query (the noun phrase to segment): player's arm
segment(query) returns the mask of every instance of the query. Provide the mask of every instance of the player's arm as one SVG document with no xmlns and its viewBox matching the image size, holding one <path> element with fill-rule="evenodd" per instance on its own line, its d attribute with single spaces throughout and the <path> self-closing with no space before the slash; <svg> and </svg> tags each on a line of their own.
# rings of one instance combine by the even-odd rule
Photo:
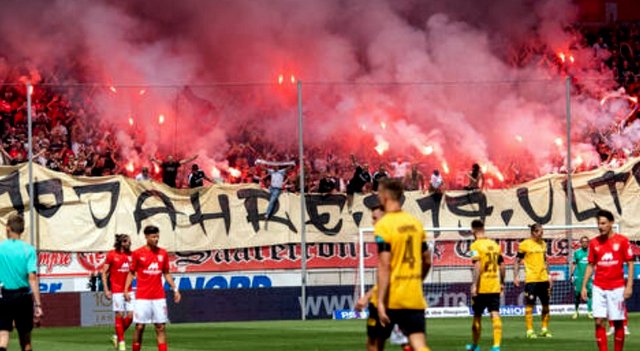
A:
<svg viewBox="0 0 640 351">
<path fill-rule="evenodd" d="M 197 154 L 187 159 L 183 159 L 178 162 L 181 164 L 181 165 L 187 163 L 191 162 L 198 158 L 198 155 Z"/>
<path fill-rule="evenodd" d="M 422 245 L 422 280 L 424 280 L 427 276 L 430 271 L 432 264 L 432 259 L 431 250 L 429 250 L 429 245 L 425 242 L 423 242 Z"/>
<path fill-rule="evenodd" d="M 175 284 L 174 280 L 170 272 L 166 270 L 163 274 L 166 281 L 169 285 L 174 293 L 174 302 L 178 304 L 181 300 L 181 295 L 178 288 Z"/>
<path fill-rule="evenodd" d="M 544 259 L 544 263 L 546 271 L 547 271 L 549 284 L 550 288 L 553 286 L 553 280 L 551 275 L 550 266 L 548 262 L 548 258 L 546 254 L 546 252 L 543 257 Z"/>
<path fill-rule="evenodd" d="M 624 299 L 628 299 L 632 296 L 633 290 L 634 276 L 635 278 L 634 269 L 634 260 L 635 258 L 629 243 L 627 240 L 626 245 L 627 247 L 625 251 L 627 256 L 626 258 L 628 270 L 627 273 L 627 283 L 624 292 Z"/>
<path fill-rule="evenodd" d="M 29 272 L 28 277 L 28 282 L 31 289 L 34 302 L 34 317 L 39 324 L 39 320 L 43 315 L 41 304 L 41 300 L 39 283 L 37 275 L 37 255 L 35 251 L 36 250 L 32 250 L 29 256 L 28 261 L 28 268 L 27 266 Z"/>
<path fill-rule="evenodd" d="M 354 310 L 358 311 L 362 311 L 365 307 L 367 303 L 371 298 L 373 294 L 373 289 L 370 289 L 363 295 L 359 298 L 355 306 L 354 305 Z"/>
<path fill-rule="evenodd" d="M 105 296 L 109 299 L 111 299 L 112 295 L 110 290 L 109 289 L 108 278 L 108 274 L 110 267 L 110 263 L 106 262 L 103 267 L 101 273 L 103 283 L 104 291 Z"/>
<path fill-rule="evenodd" d="M 477 295 L 477 290 L 479 285 L 481 272 L 481 263 L 479 259 L 473 259 L 472 279 L 471 292 L 471 296 L 474 297 Z"/>
<path fill-rule="evenodd" d="M 513 279 L 514 285 L 514 286 L 519 287 L 520 285 L 519 274 L 520 270 L 520 266 L 525 256 L 525 252 L 519 251 L 514 262 L 513 267 L 514 281 Z"/>
<path fill-rule="evenodd" d="M 129 292 L 132 285 L 132 283 L 135 278 L 135 274 L 133 270 L 131 270 L 128 274 L 125 282 L 124 291 L 124 297 L 126 301 L 130 301 L 131 298 L 130 297 Z"/>
<path fill-rule="evenodd" d="M 571 263 L 570 272 L 570 278 L 573 283 L 575 280 L 575 276 L 574 276 L 576 268 L 577 268 L 577 259 L 574 252 L 574 256 L 573 259 Z"/>
<path fill-rule="evenodd" d="M 379 249 L 377 280 L 379 289 L 378 292 L 378 311 L 380 320 L 383 326 L 391 322 L 386 314 L 386 308 L 385 304 L 389 287 L 390 273 L 390 263 L 391 259 L 390 244 L 386 243 L 379 244 Z"/>
<path fill-rule="evenodd" d="M 504 288 L 506 276 L 506 265 L 504 261 L 504 259 L 502 255 L 501 254 L 498 258 L 498 261 L 500 274 L 501 290 L 504 291 Z"/>
</svg>

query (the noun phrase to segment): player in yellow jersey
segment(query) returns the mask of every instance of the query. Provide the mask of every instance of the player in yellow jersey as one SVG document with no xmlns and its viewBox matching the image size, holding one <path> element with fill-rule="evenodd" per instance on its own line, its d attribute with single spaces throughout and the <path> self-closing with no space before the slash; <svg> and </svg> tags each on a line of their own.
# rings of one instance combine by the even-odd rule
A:
<svg viewBox="0 0 640 351">
<path fill-rule="evenodd" d="M 472 343 L 467 345 L 466 351 L 480 351 L 479 342 L 481 334 L 481 319 L 485 309 L 489 311 L 491 317 L 493 329 L 493 346 L 490 351 L 500 351 L 502 335 L 502 324 L 500 316 L 500 296 L 504 288 L 504 280 L 506 271 L 500 245 L 495 241 L 486 237 L 483 222 L 479 220 L 474 220 L 471 224 L 471 229 L 474 236 L 475 240 L 470 247 L 471 257 L 473 264 L 473 279 L 471 287 L 472 307 L 473 311 L 472 336 Z"/>
<path fill-rule="evenodd" d="M 550 279 L 546 255 L 547 246 L 543 239 L 543 227 L 539 224 L 534 224 L 530 226 L 531 230 L 531 237 L 521 242 L 518 250 L 517 259 L 514 263 L 514 283 L 515 287 L 520 287 L 519 274 L 520 263 L 524 262 L 525 268 L 525 310 L 526 338 L 547 337 L 552 336 L 548 329 L 550 317 L 550 311 L 549 306 L 551 294 L 552 280 Z M 536 335 L 533 329 L 533 310 L 537 299 L 539 299 L 542 306 L 541 316 L 542 322 L 542 328 L 540 333 Z"/>
<path fill-rule="evenodd" d="M 431 258 L 422 224 L 414 217 L 401 209 L 401 199 L 403 192 L 403 186 L 400 181 L 393 179 L 387 179 L 381 182 L 378 196 L 381 204 L 385 210 L 385 214 L 375 226 L 375 233 L 379 251 L 378 260 L 377 284 L 378 288 L 377 314 L 382 326 L 391 326 L 397 323 L 403 333 L 408 336 L 411 347 L 416 351 L 428 351 L 425 334 L 425 319 L 424 314 L 427 307 L 423 292 L 423 281 L 431 268 Z"/>
</svg>

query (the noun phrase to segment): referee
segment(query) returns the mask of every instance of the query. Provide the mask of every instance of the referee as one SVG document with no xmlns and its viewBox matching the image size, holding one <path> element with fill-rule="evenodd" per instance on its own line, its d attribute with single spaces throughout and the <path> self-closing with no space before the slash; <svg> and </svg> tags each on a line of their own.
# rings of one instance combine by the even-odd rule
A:
<svg viewBox="0 0 640 351">
<path fill-rule="evenodd" d="M 39 320 L 43 315 L 41 304 L 38 279 L 36 274 L 37 268 L 37 257 L 34 247 L 22 241 L 20 237 L 24 230 L 24 220 L 22 216 L 14 213 L 9 216 L 7 223 L 7 240 L 0 242 L 0 351 L 6 351 L 9 343 L 9 335 L 13 328 L 14 324 L 18 332 L 22 351 L 32 351 L 31 334 L 34 324 L 34 319 Z"/>
</svg>

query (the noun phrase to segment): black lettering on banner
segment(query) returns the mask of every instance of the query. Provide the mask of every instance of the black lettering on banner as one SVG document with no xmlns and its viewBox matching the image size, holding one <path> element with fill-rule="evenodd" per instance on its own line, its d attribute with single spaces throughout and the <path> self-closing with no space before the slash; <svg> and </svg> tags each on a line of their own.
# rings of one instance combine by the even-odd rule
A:
<svg viewBox="0 0 640 351">
<path fill-rule="evenodd" d="M 207 232 L 204 223 L 206 220 L 210 220 L 222 218 L 225 224 L 225 228 L 227 236 L 229 235 L 231 222 L 231 215 L 229 205 L 229 200 L 228 196 L 224 194 L 218 195 L 218 202 L 222 212 L 216 213 L 202 213 L 200 199 L 200 193 L 196 192 L 191 195 L 190 198 L 191 203 L 195 213 L 189 216 L 189 220 L 192 225 L 199 224 L 206 236 Z"/>
<path fill-rule="evenodd" d="M 251 254 L 250 256 L 249 248 L 240 248 L 234 250 L 233 258 L 235 263 L 246 262 L 250 262 L 251 260 Z"/>
<path fill-rule="evenodd" d="M 175 255 L 176 256 L 175 265 L 179 267 L 181 266 L 200 265 L 205 263 L 212 255 L 211 251 L 198 251 L 196 252 L 176 252 Z"/>
<path fill-rule="evenodd" d="M 445 202 L 449 211 L 455 215 L 464 217 L 475 218 L 479 218 L 483 221 L 485 221 L 486 217 L 492 215 L 494 207 L 487 204 L 487 199 L 485 194 L 476 190 L 475 192 L 470 192 L 466 194 L 454 197 L 449 196 L 445 196 Z M 478 209 L 470 210 L 463 209 L 464 206 L 476 205 Z"/>
<path fill-rule="evenodd" d="M 514 210 L 512 209 L 506 209 L 508 210 L 503 210 L 500 214 L 504 224 L 508 226 L 512 217 L 514 213 Z"/>
<path fill-rule="evenodd" d="M 341 230 L 343 222 L 340 218 L 334 227 L 328 228 L 327 225 L 331 219 L 330 213 L 320 213 L 318 208 L 325 206 L 335 206 L 339 208 L 341 213 L 344 207 L 347 198 L 343 195 L 306 195 L 306 209 L 309 219 L 305 224 L 313 224 L 318 230 L 327 235 L 332 236 L 338 235 Z"/>
<path fill-rule="evenodd" d="M 637 162 L 632 168 L 632 173 L 638 185 L 640 186 L 640 162 Z"/>
<path fill-rule="evenodd" d="M 73 188 L 77 196 L 80 198 L 85 194 L 98 193 L 107 192 L 111 194 L 109 211 L 104 218 L 97 218 L 91 205 L 91 200 L 88 201 L 89 208 L 93 221 L 97 228 L 103 228 L 107 226 L 117 206 L 120 188 L 120 182 L 116 181 L 115 182 L 111 182 L 99 184 L 93 184 L 81 186 L 74 186 Z"/>
<path fill-rule="evenodd" d="M 616 173 L 612 171 L 606 171 L 601 177 L 589 180 L 588 185 L 595 191 L 596 188 L 605 185 L 607 185 L 610 193 L 612 197 L 617 210 L 618 214 L 622 215 L 622 210 L 620 202 L 619 196 L 616 185 L 618 183 L 625 183 L 629 179 L 630 175 L 629 173 Z"/>
<path fill-rule="evenodd" d="M 548 223 L 551 221 L 553 213 L 553 205 L 554 191 L 550 180 L 548 183 L 549 190 L 548 201 L 548 209 L 545 215 L 538 215 L 533 208 L 529 196 L 529 189 L 525 187 L 519 188 L 517 190 L 517 195 L 519 203 L 521 207 L 533 222 L 543 225 Z"/>
<path fill-rule="evenodd" d="M 318 246 L 317 253 L 318 257 L 325 258 L 329 258 L 333 257 L 335 253 L 334 248 L 335 243 L 319 243 Z"/>
<path fill-rule="evenodd" d="M 15 171 L 0 180 L 0 195 L 8 193 L 12 208 L 20 214 L 24 214 L 24 204 L 20 190 L 20 175 L 18 171 Z M 28 185 L 27 190 L 28 192 Z"/>
<path fill-rule="evenodd" d="M 591 218 L 595 218 L 600 208 L 597 204 L 593 204 L 596 206 L 583 211 L 581 211 L 578 209 L 576 197 L 575 193 L 575 189 L 571 186 L 572 191 L 571 192 L 572 196 L 571 199 L 571 203 L 572 211 L 576 217 L 579 222 L 581 222 Z M 563 189 L 566 196 L 567 190 L 567 183 L 566 179 L 563 183 Z"/>
<path fill-rule="evenodd" d="M 239 199 L 244 199 L 244 204 L 247 214 L 247 222 L 251 223 L 254 230 L 257 234 L 260 228 L 260 221 L 265 221 L 265 214 L 258 211 L 258 198 L 268 201 L 270 197 L 269 193 L 263 190 L 257 189 L 241 189 L 236 192 Z M 292 232 L 297 233 L 297 230 L 291 221 L 288 213 L 285 212 L 286 218 L 279 217 L 274 215 L 270 218 L 269 222 L 279 223 L 287 226 Z M 279 209 L 279 202 L 276 201 L 273 211 L 275 215 Z"/>
<path fill-rule="evenodd" d="M 470 252 L 470 247 L 473 241 L 469 240 L 457 240 L 455 243 L 454 249 L 457 256 L 463 258 L 469 258 L 471 257 Z"/>
<path fill-rule="evenodd" d="M 157 190 L 146 190 L 140 194 L 137 200 L 136 207 L 134 211 L 134 217 L 136 224 L 136 232 L 140 233 L 142 221 L 153 216 L 160 214 L 166 214 L 169 216 L 172 226 L 172 230 L 175 230 L 177 223 L 177 212 L 170 199 L 170 198 L 163 193 Z M 141 208 L 146 200 L 153 197 L 157 197 L 163 202 L 164 206 L 163 207 Z"/>
<path fill-rule="evenodd" d="M 62 206 L 64 199 L 61 179 L 55 178 L 46 180 L 34 182 L 34 207 L 39 214 L 47 218 L 53 217 Z M 51 205 L 45 205 L 40 202 L 40 196 L 50 194 L 54 196 L 55 204 Z M 28 184 L 26 187 L 28 192 Z"/>
<path fill-rule="evenodd" d="M 434 194 L 415 200 L 423 213 L 431 210 L 431 216 L 432 226 L 435 228 L 439 228 L 440 224 L 439 220 L 440 208 L 442 201 L 442 194 L 434 193 Z M 440 231 L 434 231 L 434 238 L 438 238 L 440 235 Z"/>
</svg>

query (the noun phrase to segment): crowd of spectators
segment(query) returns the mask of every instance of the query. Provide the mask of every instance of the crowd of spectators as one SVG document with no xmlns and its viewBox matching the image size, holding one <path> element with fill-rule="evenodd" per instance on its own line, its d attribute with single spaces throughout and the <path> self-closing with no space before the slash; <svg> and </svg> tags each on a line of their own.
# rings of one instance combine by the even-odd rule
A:
<svg viewBox="0 0 640 351">
<path fill-rule="evenodd" d="M 115 136 L 115 127 L 100 119 L 89 89 L 69 89 L 58 76 L 37 71 L 28 61 L 12 65 L 0 57 L 0 67 L 9 67 L 3 71 L 5 84 L 0 87 L 0 135 L 2 140 L 0 164 L 15 165 L 27 160 L 27 106 L 25 81 L 36 82 L 32 95 L 34 161 L 50 169 L 80 176 L 96 176 L 123 174 L 141 180 L 157 180 L 174 187 L 197 187 L 205 185 L 204 181 L 231 183 L 255 183 L 269 188 L 270 168 L 259 164 L 257 160 L 293 161 L 298 157 L 295 150 L 283 151 L 270 142 L 257 130 L 246 129 L 231 136 L 219 174 L 192 163 L 198 156 L 182 155 L 161 155 L 167 159 L 161 161 L 148 154 L 148 167 L 132 170 L 123 159 Z M 428 164 L 418 158 L 406 159 L 390 153 L 381 156 L 373 150 L 368 154 L 350 155 L 348 151 L 308 146 L 305 155 L 305 190 L 326 194 L 341 192 L 349 194 L 349 209 L 352 194 L 364 191 L 375 191 L 379 180 L 385 176 L 403 179 L 408 190 L 428 192 L 442 192 L 445 188 L 470 190 L 513 186 L 547 173 L 564 173 L 565 159 L 559 154 L 553 157 L 546 169 L 533 170 L 524 166 L 532 163 L 524 157 L 495 161 L 494 165 L 472 165 L 472 160 L 461 161 L 457 164 Z M 587 43 L 593 50 L 595 55 L 607 55 L 606 63 L 614 73 L 616 80 L 628 93 L 637 94 L 640 90 L 640 23 L 584 29 Z M 603 164 L 614 167 L 623 164 L 627 158 L 640 155 L 640 149 L 628 150 L 612 150 L 599 134 L 595 133 L 590 138 L 600 158 L 600 164 L 575 162 L 573 171 L 583 171 Z M 300 191 L 298 167 L 287 168 L 282 185 L 282 191 Z"/>
</svg>

